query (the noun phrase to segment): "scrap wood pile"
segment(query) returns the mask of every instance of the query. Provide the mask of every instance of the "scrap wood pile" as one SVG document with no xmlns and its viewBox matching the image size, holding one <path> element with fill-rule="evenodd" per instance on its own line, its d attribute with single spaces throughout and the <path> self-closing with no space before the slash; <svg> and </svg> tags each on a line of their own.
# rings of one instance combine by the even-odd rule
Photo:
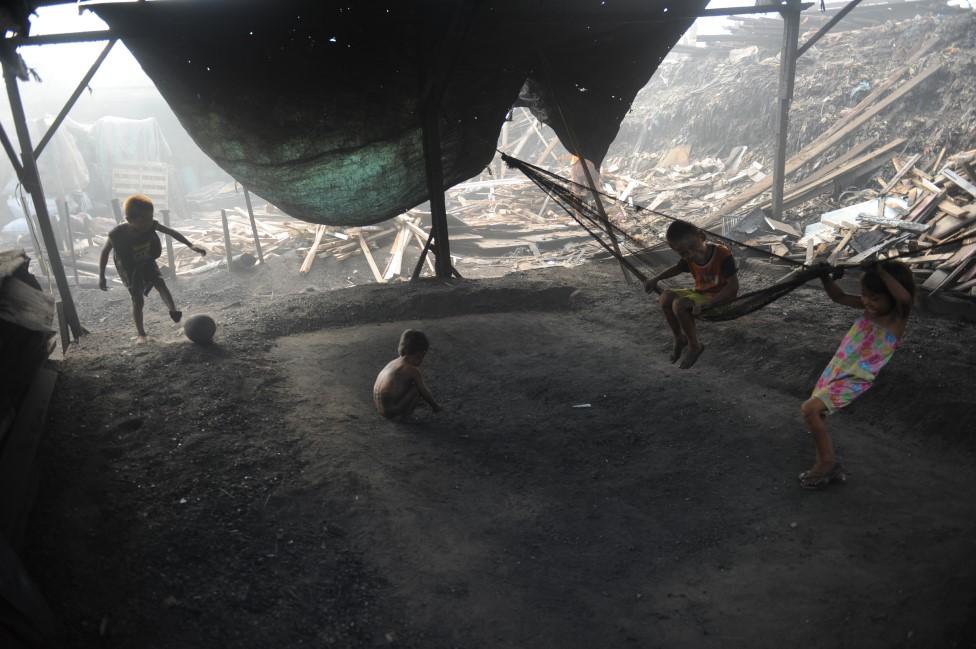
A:
<svg viewBox="0 0 976 649">
<path fill-rule="evenodd" d="M 420 252 L 426 247 L 429 233 L 420 227 L 420 218 L 412 215 L 401 215 L 392 220 L 392 224 L 342 229 L 337 229 L 322 225 L 315 227 L 314 239 L 308 248 L 296 250 L 303 258 L 299 273 L 307 274 L 318 257 L 334 257 L 337 262 L 361 255 L 365 258 L 375 281 L 382 283 L 398 278 L 409 278 L 413 271 L 405 265 L 405 253 L 410 245 L 415 245 Z M 373 253 L 388 244 L 390 245 L 390 256 L 381 267 Z M 433 264 L 429 255 L 425 258 L 427 267 L 433 274 Z"/>
<path fill-rule="evenodd" d="M 920 155 L 892 158 L 893 169 L 887 178 L 878 176 L 876 189 L 863 190 L 853 204 L 823 213 L 811 223 L 799 227 L 771 219 L 758 208 L 731 226 L 731 236 L 748 244 L 766 248 L 775 254 L 811 263 L 824 262 L 857 264 L 867 260 L 897 257 L 912 268 L 923 287 L 933 292 L 952 290 L 976 296 L 976 149 L 949 156 L 935 173 L 929 173 L 919 166 Z"/>
<path fill-rule="evenodd" d="M 865 7 L 858 7 L 799 59 L 790 119 L 788 154 L 794 154 L 852 115 L 865 99 L 917 78 L 918 82 L 882 108 L 864 125 L 848 135 L 842 146 L 829 148 L 816 158 L 809 174 L 866 140 L 877 140 L 878 146 L 904 136 L 912 149 L 965 150 L 976 146 L 976 136 L 968 126 L 976 120 L 976 84 L 971 83 L 976 71 L 976 13 L 927 2 L 915 5 L 910 16 L 874 22 L 856 19 Z M 620 165 L 632 177 L 643 180 L 677 144 L 688 147 L 691 159 L 719 158 L 725 160 L 736 147 L 747 146 L 744 165 L 757 163 L 768 172 L 773 160 L 782 22 L 777 16 L 780 39 L 773 48 L 752 47 L 720 60 L 674 53 L 667 57 L 649 84 L 638 95 L 603 166 Z M 845 23 L 858 29 L 839 30 Z"/>
<path fill-rule="evenodd" d="M 523 199 L 527 206 L 523 209 L 514 201 L 496 212 L 488 211 L 489 198 L 472 198 L 469 193 L 466 208 L 449 213 L 452 261 L 456 267 L 469 270 L 475 267 L 485 270 L 494 267 L 505 271 L 524 270 L 537 267 L 583 263 L 593 252 L 596 244 L 564 216 L 551 216 L 547 221 L 536 216 L 538 196 Z M 352 258 L 364 257 L 375 280 L 380 283 L 411 278 L 414 264 L 425 247 L 430 232 L 429 213 L 413 210 L 381 225 L 341 229 L 317 225 L 309 246 L 296 249 L 302 259 L 299 273 L 308 274 L 318 258 L 333 258 L 340 263 Z M 433 257 L 429 254 L 420 275 L 434 275 Z M 459 199 L 467 189 L 454 189 L 449 195 Z"/>
</svg>

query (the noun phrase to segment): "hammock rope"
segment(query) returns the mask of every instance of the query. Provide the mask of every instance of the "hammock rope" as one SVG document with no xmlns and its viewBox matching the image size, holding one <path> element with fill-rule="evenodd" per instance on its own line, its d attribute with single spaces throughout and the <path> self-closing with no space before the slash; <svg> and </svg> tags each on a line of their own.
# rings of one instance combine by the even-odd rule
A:
<svg viewBox="0 0 976 649">
<path fill-rule="evenodd" d="M 629 259 L 604 240 L 601 230 L 608 227 L 621 237 L 620 247 L 625 248 L 632 257 L 649 269 L 654 265 L 641 256 L 648 248 L 634 236 L 616 224 L 602 220 L 598 213 L 582 196 L 593 190 L 549 171 L 502 153 L 502 158 L 509 167 L 519 170 L 543 191 L 643 284 L 649 277 Z M 723 305 L 704 309 L 698 317 L 708 321 L 727 321 L 747 315 L 779 299 L 812 279 L 829 274 L 834 269 L 824 263 L 808 267 L 799 262 L 706 230 L 707 235 L 736 246 L 752 249 L 765 255 L 775 257 L 797 266 L 797 270 L 779 282 L 767 287 L 741 295 L 731 302 Z M 616 204 L 634 211 L 650 213 L 675 221 L 680 219 L 652 210 L 637 206 L 632 206 L 602 192 L 596 192 Z"/>
</svg>

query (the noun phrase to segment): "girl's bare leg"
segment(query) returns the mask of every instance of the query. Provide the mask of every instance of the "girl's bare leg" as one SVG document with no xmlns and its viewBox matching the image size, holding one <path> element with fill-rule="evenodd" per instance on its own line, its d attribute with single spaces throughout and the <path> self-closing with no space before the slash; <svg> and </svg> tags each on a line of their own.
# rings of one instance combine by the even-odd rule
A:
<svg viewBox="0 0 976 649">
<path fill-rule="evenodd" d="M 801 405 L 801 411 L 809 431 L 813 434 L 816 451 L 816 461 L 810 472 L 817 473 L 824 473 L 831 470 L 837 463 L 835 451 L 830 437 L 826 428 L 825 421 L 827 409 L 823 402 L 816 397 L 812 397 Z"/>
</svg>

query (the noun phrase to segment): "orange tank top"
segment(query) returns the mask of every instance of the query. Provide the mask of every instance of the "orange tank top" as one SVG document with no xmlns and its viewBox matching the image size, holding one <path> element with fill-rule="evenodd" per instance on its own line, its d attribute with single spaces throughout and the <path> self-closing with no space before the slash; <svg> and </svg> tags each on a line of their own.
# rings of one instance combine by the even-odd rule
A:
<svg viewBox="0 0 976 649">
<path fill-rule="evenodd" d="M 728 263 L 725 261 L 733 256 L 730 249 L 722 245 L 716 244 L 708 244 L 712 251 L 710 258 L 703 264 L 699 264 L 691 260 L 687 260 L 688 267 L 695 280 L 695 290 L 702 293 L 716 293 L 720 291 L 727 285 L 729 277 L 722 273 L 723 264 Z"/>
</svg>

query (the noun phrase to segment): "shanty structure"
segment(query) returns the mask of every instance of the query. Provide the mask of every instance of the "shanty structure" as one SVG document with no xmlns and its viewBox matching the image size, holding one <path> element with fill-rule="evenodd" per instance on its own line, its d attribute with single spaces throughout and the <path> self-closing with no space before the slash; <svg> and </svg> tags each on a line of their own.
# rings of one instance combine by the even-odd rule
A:
<svg viewBox="0 0 976 649">
<path fill-rule="evenodd" d="M 315 223 L 351 226 L 377 223 L 430 199 L 433 226 L 425 251 L 434 252 L 438 277 L 453 276 L 443 190 L 478 173 L 492 159 L 501 126 L 513 105 L 527 105 L 540 120 L 552 127 L 568 150 L 598 168 L 635 96 L 696 17 L 714 15 L 781 14 L 784 24 L 779 101 L 778 145 L 773 184 L 773 216 L 781 212 L 788 113 L 797 58 L 861 0 L 853 0 L 806 43 L 799 45 L 799 15 L 814 3 L 786 0 L 722 9 L 706 9 L 707 0 L 538 0 L 477 0 L 349 3 L 326 0 L 207 0 L 84 4 L 109 23 L 106 31 L 31 37 L 28 15 L 37 6 L 62 3 L 57 0 L 25 0 L 13 3 L 0 56 L 21 154 L 3 131 L 0 139 L 20 179 L 31 195 L 70 331 L 77 337 L 82 331 L 58 253 L 35 161 L 118 38 L 123 39 L 201 149 L 243 185 L 297 217 Z M 98 40 L 108 43 L 40 142 L 32 143 L 17 84 L 29 80 L 19 47 Z"/>
</svg>

